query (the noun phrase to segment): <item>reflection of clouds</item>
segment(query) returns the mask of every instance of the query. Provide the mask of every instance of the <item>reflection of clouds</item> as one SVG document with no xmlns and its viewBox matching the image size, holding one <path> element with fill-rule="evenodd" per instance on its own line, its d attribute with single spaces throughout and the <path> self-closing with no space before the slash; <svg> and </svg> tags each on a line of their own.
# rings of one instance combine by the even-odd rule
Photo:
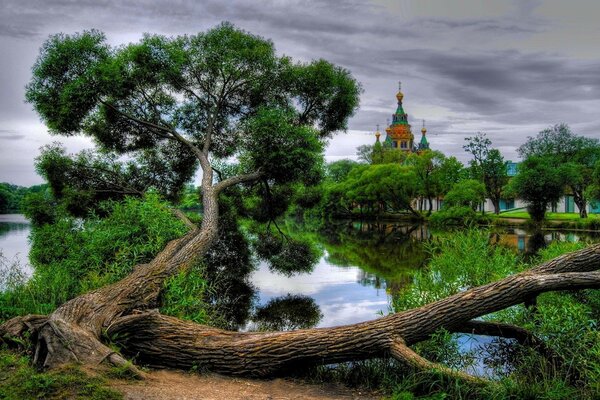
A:
<svg viewBox="0 0 600 400">
<path fill-rule="evenodd" d="M 342 325 L 375 319 L 379 317 L 382 311 L 385 316 L 388 312 L 389 303 L 387 297 L 377 300 L 363 300 L 350 303 L 347 298 L 339 303 L 324 304 L 320 304 L 321 311 L 323 315 L 323 319 L 319 323 L 318 327 L 326 327 Z"/>
<path fill-rule="evenodd" d="M 363 286 L 358 282 L 360 277 L 361 269 L 357 267 L 338 267 L 330 264 L 322 257 L 311 273 L 288 277 L 275 273 L 270 272 L 266 263 L 261 262 L 258 269 L 252 274 L 251 282 L 258 290 L 261 304 L 265 304 L 272 298 L 289 294 L 298 294 L 312 296 L 324 316 L 317 327 L 323 327 L 341 325 L 375 319 L 380 312 L 388 314 L 390 298 L 384 289 L 379 289 L 369 286 Z"/>
<path fill-rule="evenodd" d="M 261 262 L 258 269 L 251 276 L 251 281 L 258 289 L 262 295 L 271 297 L 289 294 L 296 294 L 313 295 L 323 290 L 329 286 L 356 282 L 360 269 L 355 267 L 347 268 L 336 267 L 329 264 L 322 258 L 315 267 L 312 273 L 308 274 L 300 274 L 289 277 L 276 273 L 272 273 L 265 262 Z"/>
</svg>

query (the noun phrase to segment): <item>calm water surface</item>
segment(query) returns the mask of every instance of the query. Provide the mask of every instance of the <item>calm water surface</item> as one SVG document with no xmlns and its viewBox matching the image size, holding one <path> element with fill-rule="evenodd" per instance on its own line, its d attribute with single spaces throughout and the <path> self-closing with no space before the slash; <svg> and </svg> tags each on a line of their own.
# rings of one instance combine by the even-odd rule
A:
<svg viewBox="0 0 600 400">
<path fill-rule="evenodd" d="M 25 272 L 30 273 L 31 271 L 28 260 L 29 246 L 28 236 L 30 232 L 31 228 L 29 221 L 22 214 L 0 214 L 0 252 L 4 257 L 10 261 L 18 261 L 23 268 Z"/>
</svg>

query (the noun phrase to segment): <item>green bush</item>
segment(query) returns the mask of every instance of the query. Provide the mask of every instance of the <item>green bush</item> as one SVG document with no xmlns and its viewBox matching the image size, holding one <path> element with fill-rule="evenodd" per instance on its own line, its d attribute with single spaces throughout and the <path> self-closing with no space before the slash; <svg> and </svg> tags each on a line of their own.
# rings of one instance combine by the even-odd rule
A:
<svg viewBox="0 0 600 400">
<path fill-rule="evenodd" d="M 183 223 L 173 216 L 166 204 L 162 202 L 154 195 L 148 195 L 144 200 L 129 198 L 121 202 L 105 202 L 102 207 L 105 218 L 94 215 L 82 220 L 62 215 L 53 223 L 33 227 L 31 235 L 32 244 L 30 259 L 35 272 L 30 280 L 0 293 L 0 320 L 29 313 L 48 314 L 61 304 L 78 295 L 119 280 L 131 272 L 135 265 L 147 262 L 163 249 L 167 242 L 184 234 L 186 229 Z"/>
<path fill-rule="evenodd" d="M 468 206 L 453 206 L 441 210 L 432 214 L 429 218 L 429 222 L 434 226 L 470 226 L 478 224 L 485 224 L 490 222 L 490 217 L 477 212 Z"/>
</svg>

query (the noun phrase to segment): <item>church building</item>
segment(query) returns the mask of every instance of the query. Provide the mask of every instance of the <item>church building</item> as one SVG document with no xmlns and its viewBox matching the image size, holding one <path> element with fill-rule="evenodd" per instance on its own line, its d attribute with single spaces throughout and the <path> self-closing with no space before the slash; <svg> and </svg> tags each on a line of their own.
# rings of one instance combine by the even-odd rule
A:
<svg viewBox="0 0 600 400">
<path fill-rule="evenodd" d="M 392 117 L 392 122 L 385 130 L 387 133 L 383 144 L 399 150 L 410 153 L 423 151 L 429 149 L 429 144 L 426 137 L 425 121 L 423 119 L 423 126 L 421 130 L 422 135 L 419 142 L 415 143 L 413 134 L 411 130 L 411 125 L 408 123 L 407 114 L 404 110 L 402 102 L 404 97 L 399 84 L 399 90 L 396 96 L 398 102 L 396 111 Z M 378 127 L 375 134 L 376 138 L 376 142 L 379 142 L 381 134 Z"/>
</svg>

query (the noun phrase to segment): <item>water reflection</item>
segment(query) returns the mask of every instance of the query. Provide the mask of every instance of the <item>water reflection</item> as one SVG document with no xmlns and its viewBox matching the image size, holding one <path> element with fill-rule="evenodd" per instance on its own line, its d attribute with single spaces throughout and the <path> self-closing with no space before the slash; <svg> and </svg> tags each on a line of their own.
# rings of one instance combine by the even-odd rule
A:
<svg viewBox="0 0 600 400">
<path fill-rule="evenodd" d="M 28 263 L 29 242 L 28 238 L 31 228 L 28 220 L 22 214 L 0 214 L 0 253 L 10 262 L 17 262 L 23 269 L 26 274 L 30 276 L 31 268 Z"/>
<path fill-rule="evenodd" d="M 410 272 L 424 265 L 426 260 L 423 239 L 431 236 L 426 226 L 373 223 L 344 223 L 336 226 L 329 226 L 327 230 L 319 234 L 314 234 L 312 239 L 322 250 L 322 255 L 311 272 L 297 274 L 292 277 L 274 272 L 267 263 L 260 263 L 258 269 L 252 275 L 251 280 L 258 289 L 258 307 L 264 306 L 274 299 L 288 295 L 311 296 L 323 315 L 317 326 L 322 327 L 341 325 L 372 319 L 389 312 L 391 297 L 410 282 Z M 305 233 L 301 225 L 291 228 Z"/>
<path fill-rule="evenodd" d="M 318 305 L 313 298 L 301 295 L 289 295 L 271 299 L 264 306 L 258 306 L 252 319 L 255 325 L 251 330 L 274 331 L 282 331 L 311 328 L 317 325 L 323 316 Z"/>
</svg>

